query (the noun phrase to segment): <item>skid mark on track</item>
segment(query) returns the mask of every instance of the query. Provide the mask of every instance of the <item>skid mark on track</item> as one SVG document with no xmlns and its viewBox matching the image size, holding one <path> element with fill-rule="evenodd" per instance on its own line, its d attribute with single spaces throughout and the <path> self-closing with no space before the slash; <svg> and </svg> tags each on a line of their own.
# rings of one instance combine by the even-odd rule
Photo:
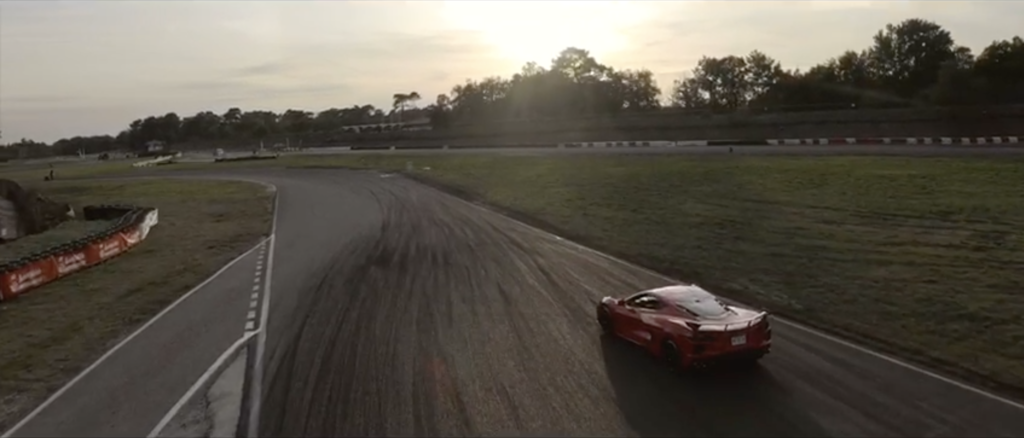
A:
<svg viewBox="0 0 1024 438">
<path fill-rule="evenodd" d="M 382 179 L 372 175 L 342 180 L 349 193 L 368 199 L 380 226 L 362 228 L 308 284 L 295 286 L 299 303 L 282 339 L 288 346 L 267 394 L 263 436 L 530 436 L 699 436 L 720 435 L 743 436 L 914 435 L 944 429 L 948 435 L 978 428 L 978 421 L 936 430 L 936 423 L 951 424 L 949 418 L 907 402 L 906 396 L 879 392 L 878 370 L 862 370 L 867 376 L 836 377 L 832 370 L 844 361 L 819 354 L 820 363 L 804 361 L 799 351 L 767 359 L 764 372 L 681 380 L 636 349 L 600 341 L 592 313 L 598 297 L 664 284 L 666 280 L 522 227 L 509 226 L 507 218 L 479 211 L 402 178 Z M 846 414 L 849 419 L 839 427 L 830 418 Z M 826 394 L 843 403 L 820 403 Z M 864 400 L 866 392 L 888 400 Z M 886 386 L 901 387 L 900 381 L 889 381 Z M 823 393 L 816 396 L 808 381 Z"/>
</svg>

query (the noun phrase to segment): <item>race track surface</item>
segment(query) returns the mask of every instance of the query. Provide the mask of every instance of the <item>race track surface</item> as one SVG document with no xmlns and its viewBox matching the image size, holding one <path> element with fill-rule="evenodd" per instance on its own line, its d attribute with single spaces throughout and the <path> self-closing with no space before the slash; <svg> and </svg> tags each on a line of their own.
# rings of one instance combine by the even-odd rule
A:
<svg viewBox="0 0 1024 438">
<path fill-rule="evenodd" d="M 400 177 L 342 170 L 277 170 L 249 176 L 277 184 L 280 196 L 261 417 L 261 436 L 909 436 L 919 437 L 1016 436 L 1024 435 L 1024 410 L 781 322 L 776 322 L 774 351 L 754 370 L 727 370 L 678 377 L 638 349 L 621 342 L 602 340 L 593 318 L 596 299 L 667 283 L 649 272 L 604 257 Z"/>
</svg>

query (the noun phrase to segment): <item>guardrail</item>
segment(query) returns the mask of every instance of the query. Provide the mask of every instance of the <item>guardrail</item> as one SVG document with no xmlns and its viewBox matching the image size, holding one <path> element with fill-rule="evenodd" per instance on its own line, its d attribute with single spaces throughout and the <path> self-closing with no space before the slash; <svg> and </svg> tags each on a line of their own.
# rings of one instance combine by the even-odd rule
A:
<svg viewBox="0 0 1024 438">
<path fill-rule="evenodd" d="M 114 224 L 106 229 L 72 241 L 66 242 L 43 251 L 15 260 L 0 264 L 0 301 L 9 301 L 33 289 L 104 262 L 121 254 L 141 243 L 148 236 L 150 229 L 158 223 L 158 209 L 124 205 L 100 205 L 83 207 L 83 216 L 85 220 L 117 220 Z"/>
<path fill-rule="evenodd" d="M 766 146 L 791 145 L 973 145 L 1019 144 L 1024 140 L 1024 135 L 1018 136 L 955 137 L 882 137 L 860 138 L 811 138 L 698 140 L 616 141 L 545 143 L 511 143 L 492 145 L 475 145 L 471 144 L 449 145 L 440 144 L 424 145 L 351 145 L 349 150 L 393 150 L 456 149 L 549 148 L 590 148 L 645 147 L 682 147 L 705 146 Z"/>
</svg>

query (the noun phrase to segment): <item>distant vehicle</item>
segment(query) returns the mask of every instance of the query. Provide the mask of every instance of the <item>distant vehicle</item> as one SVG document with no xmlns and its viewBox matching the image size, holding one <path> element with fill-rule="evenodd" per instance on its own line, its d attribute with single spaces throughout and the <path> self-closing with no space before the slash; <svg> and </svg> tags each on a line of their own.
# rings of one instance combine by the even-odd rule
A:
<svg viewBox="0 0 1024 438">
<path fill-rule="evenodd" d="M 598 322 L 604 335 L 619 337 L 643 347 L 675 369 L 683 369 L 728 361 L 755 363 L 771 350 L 771 328 L 767 312 L 752 310 L 726 304 L 716 296 L 696 285 L 672 285 L 638 292 L 622 299 L 607 297 L 601 298 L 596 310 Z"/>
</svg>

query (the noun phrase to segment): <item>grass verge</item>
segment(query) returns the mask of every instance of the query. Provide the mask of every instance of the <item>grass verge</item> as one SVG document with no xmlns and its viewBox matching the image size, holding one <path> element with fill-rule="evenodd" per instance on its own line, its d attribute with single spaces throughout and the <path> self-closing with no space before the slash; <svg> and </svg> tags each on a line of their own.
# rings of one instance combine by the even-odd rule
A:
<svg viewBox="0 0 1024 438">
<path fill-rule="evenodd" d="M 159 223 L 141 245 L 111 261 L 32 291 L 16 300 L 0 305 L 0 430 L 5 430 L 118 341 L 240 253 L 251 247 L 270 229 L 272 196 L 260 185 L 239 182 L 168 180 L 141 181 L 67 182 L 49 182 L 43 187 L 47 196 L 57 201 L 70 202 L 78 210 L 82 205 L 108 203 L 134 204 L 159 208 Z"/>
<path fill-rule="evenodd" d="M 489 204 L 563 236 L 681 279 L 694 281 L 728 297 L 759 306 L 965 378 L 1019 395 L 1024 387 L 1024 273 L 1024 191 L 1024 161 L 1019 159 L 868 157 L 758 157 L 626 156 L 522 157 L 464 156 L 441 157 L 364 155 L 332 158 L 325 165 L 401 170 L 409 160 L 416 164 L 415 175 Z"/>
</svg>

